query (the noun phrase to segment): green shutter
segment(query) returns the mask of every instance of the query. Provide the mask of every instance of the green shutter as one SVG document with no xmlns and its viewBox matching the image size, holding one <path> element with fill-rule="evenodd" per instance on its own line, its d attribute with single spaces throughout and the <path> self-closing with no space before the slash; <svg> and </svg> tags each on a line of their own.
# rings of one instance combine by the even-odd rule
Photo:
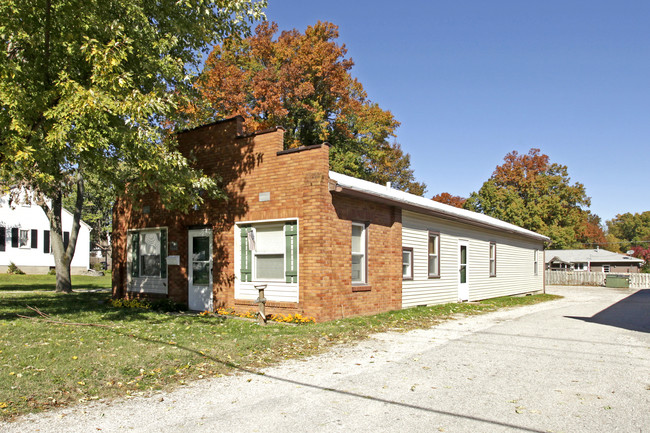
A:
<svg viewBox="0 0 650 433">
<path fill-rule="evenodd" d="M 161 266 L 161 278 L 167 278 L 167 230 L 161 228 L 161 233 L 160 240 L 161 244 L 160 248 Z"/>
<path fill-rule="evenodd" d="M 131 277 L 135 278 L 139 277 L 139 232 L 130 232 L 132 253 L 131 256 Z"/>
<path fill-rule="evenodd" d="M 286 266 L 285 275 L 287 283 L 297 283 L 298 273 L 298 263 L 297 259 L 298 255 L 298 240 L 297 221 L 290 221 L 285 224 L 286 250 Z"/>
<path fill-rule="evenodd" d="M 241 250 L 241 266 L 240 270 L 241 274 L 241 282 L 248 282 L 252 281 L 252 254 L 248 244 L 248 233 L 252 230 L 251 226 L 240 226 L 240 232 L 241 240 L 240 238 Z"/>
</svg>

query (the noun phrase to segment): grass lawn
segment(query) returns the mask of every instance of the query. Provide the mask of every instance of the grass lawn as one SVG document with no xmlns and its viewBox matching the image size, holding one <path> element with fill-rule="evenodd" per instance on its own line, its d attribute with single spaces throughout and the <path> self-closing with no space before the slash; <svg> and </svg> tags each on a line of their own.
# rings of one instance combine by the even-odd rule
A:
<svg viewBox="0 0 650 433">
<path fill-rule="evenodd" d="M 427 327 L 458 314 L 479 314 L 505 307 L 531 304 L 558 298 L 551 295 L 499 298 L 472 304 L 448 304 L 395 311 L 371 316 L 345 319 L 324 323 L 295 326 L 275 323 L 262 328 L 252 321 L 192 314 L 169 314 L 144 310 L 112 308 L 109 303 L 110 293 L 83 290 L 110 286 L 110 279 L 106 277 L 72 277 L 76 293 L 64 295 L 43 290 L 53 287 L 53 281 L 41 276 L 4 276 L 0 277 L 0 411 L 0 419 L 8 419 L 16 415 L 97 399 L 129 395 L 182 385 L 190 380 L 216 376 L 241 370 L 253 370 L 283 359 L 314 354 L 335 343 L 358 340 L 372 333 L 392 329 L 410 329 Z M 55 321 L 100 325 L 96 326 L 65 325 L 21 318 L 16 315 L 40 317 L 26 306 L 36 307 Z"/>
<path fill-rule="evenodd" d="M 0 274 L 0 291 L 10 290 L 13 291 L 51 291 L 55 288 L 56 280 L 54 275 L 22 275 Z M 80 289 L 99 289 L 111 287 L 111 277 L 109 273 L 102 277 L 98 277 L 82 275 L 72 275 L 71 278 L 73 286 Z"/>
</svg>

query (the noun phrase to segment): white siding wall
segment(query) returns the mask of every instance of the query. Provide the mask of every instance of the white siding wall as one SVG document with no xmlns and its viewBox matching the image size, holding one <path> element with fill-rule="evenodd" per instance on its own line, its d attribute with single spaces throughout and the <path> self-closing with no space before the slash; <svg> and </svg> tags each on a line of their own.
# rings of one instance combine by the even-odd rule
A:
<svg viewBox="0 0 650 433">
<path fill-rule="evenodd" d="M 403 280 L 402 307 L 452 302 L 458 301 L 459 265 L 459 240 L 468 240 L 468 277 L 470 301 L 543 290 L 543 243 L 494 230 L 490 230 L 403 210 L 402 216 L 403 234 L 403 247 L 413 248 L 414 265 L 413 280 Z M 440 232 L 440 278 L 428 278 L 428 231 Z M 496 277 L 489 277 L 489 242 L 496 242 Z M 539 249 L 538 266 L 538 276 L 534 275 L 534 249 Z"/>
<path fill-rule="evenodd" d="M 0 198 L 0 225 L 6 229 L 5 240 L 6 247 L 4 252 L 0 252 L 0 266 L 7 266 L 12 262 L 20 268 L 24 267 L 26 271 L 44 273 L 48 271 L 50 267 L 54 267 L 54 254 L 44 253 L 44 230 L 50 230 L 49 222 L 42 208 L 38 205 L 24 206 L 18 204 L 12 209 L 8 203 L 8 196 Z M 82 222 L 77 242 L 75 254 L 70 267 L 85 270 L 89 268 L 90 248 L 90 230 L 86 224 Z M 37 248 L 12 248 L 11 228 L 26 230 L 34 230 L 38 231 L 38 237 Z M 70 231 L 72 227 L 72 214 L 62 209 L 62 225 L 64 231 Z"/>
</svg>

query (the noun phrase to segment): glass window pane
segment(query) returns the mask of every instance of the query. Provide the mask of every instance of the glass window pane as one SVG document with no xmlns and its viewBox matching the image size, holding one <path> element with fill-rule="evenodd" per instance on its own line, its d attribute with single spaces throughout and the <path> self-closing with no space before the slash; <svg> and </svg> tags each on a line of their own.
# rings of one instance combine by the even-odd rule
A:
<svg viewBox="0 0 650 433">
<path fill-rule="evenodd" d="M 438 236 L 436 235 L 431 235 L 429 238 L 429 254 L 437 254 L 437 244 Z"/>
<path fill-rule="evenodd" d="M 286 242 L 284 232 L 284 224 L 273 224 L 271 225 L 255 225 L 255 251 L 262 253 L 280 253 L 284 252 Z"/>
<path fill-rule="evenodd" d="M 160 231 L 153 232 L 146 232 L 140 234 L 140 255 L 147 255 L 160 254 Z"/>
<path fill-rule="evenodd" d="M 193 280 L 193 285 L 209 285 L 209 262 L 192 262 Z"/>
<path fill-rule="evenodd" d="M 356 225 L 352 225 L 352 253 L 362 253 L 363 242 L 362 241 L 363 231 L 363 227 Z"/>
<path fill-rule="evenodd" d="M 461 265 L 460 270 L 460 283 L 462 284 L 466 283 L 466 265 Z"/>
<path fill-rule="evenodd" d="M 275 254 L 271 255 L 256 255 L 256 279 L 260 280 L 267 279 L 284 279 L 284 255 L 280 254 Z"/>
<path fill-rule="evenodd" d="M 429 269 L 429 275 L 438 275 L 438 259 L 437 255 L 429 255 L 428 267 Z"/>
<path fill-rule="evenodd" d="M 19 235 L 19 245 L 20 247 L 24 247 L 28 246 L 29 240 L 29 232 L 26 230 L 20 230 Z"/>
<path fill-rule="evenodd" d="M 363 282 L 364 264 L 363 255 L 359 254 L 352 254 L 352 262 L 351 266 L 352 270 L 352 282 Z"/>
<path fill-rule="evenodd" d="M 209 237 L 205 236 L 200 237 L 193 237 L 193 242 L 192 249 L 193 257 L 192 257 L 194 261 L 205 261 L 209 260 Z"/>
<path fill-rule="evenodd" d="M 411 267 L 412 258 L 411 257 L 411 251 L 403 251 L 403 261 L 402 265 L 403 271 L 403 277 L 407 277 L 407 278 L 412 276 Z"/>
<path fill-rule="evenodd" d="M 160 276 L 161 264 L 161 258 L 159 254 L 157 255 L 142 255 L 141 259 L 140 276 Z"/>
</svg>

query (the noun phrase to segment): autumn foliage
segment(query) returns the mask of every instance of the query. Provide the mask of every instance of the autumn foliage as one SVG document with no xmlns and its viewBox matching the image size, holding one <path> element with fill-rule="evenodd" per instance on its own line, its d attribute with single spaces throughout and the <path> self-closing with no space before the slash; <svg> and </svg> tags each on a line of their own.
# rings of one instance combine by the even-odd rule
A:
<svg viewBox="0 0 650 433">
<path fill-rule="evenodd" d="M 634 257 L 639 258 L 645 261 L 642 267 L 642 272 L 650 272 L 650 247 L 644 248 L 640 246 L 636 246 L 631 248 L 633 252 L 631 255 Z"/>
<path fill-rule="evenodd" d="M 390 143 L 399 124 L 391 113 L 369 100 L 362 86 L 350 73 L 354 63 L 347 55 L 345 46 L 337 43 L 338 29 L 336 25 L 320 21 L 303 32 L 294 30 L 279 32 L 276 23 L 261 23 L 249 38 L 231 38 L 216 46 L 210 54 L 197 84 L 200 100 L 185 109 L 194 123 L 199 124 L 236 115 L 243 115 L 245 128 L 250 132 L 280 125 L 285 129 L 285 147 L 289 148 L 326 142 L 331 144 L 330 158 L 332 170 L 380 183 L 391 181 L 394 187 L 420 195 L 424 194 L 425 186 L 415 181 L 409 158 L 397 143 Z"/>
<path fill-rule="evenodd" d="M 577 233 L 577 240 L 581 243 L 583 248 L 590 248 L 597 245 L 605 248 L 609 250 L 614 250 L 609 246 L 607 244 L 607 239 L 602 226 L 600 217 L 588 211 L 585 212 L 583 221 L 581 226 Z"/>
<path fill-rule="evenodd" d="M 467 199 L 459 196 L 455 196 L 445 192 L 432 196 L 432 200 L 459 208 L 463 208 L 464 205 Z"/>
<path fill-rule="evenodd" d="M 551 163 L 548 156 L 540 153 L 540 149 L 531 149 L 528 154 L 521 155 L 514 151 L 505 156 L 504 163 L 496 168 L 489 180 L 485 182 L 479 191 L 472 194 L 465 204 L 465 208 L 483 213 L 545 235 L 551 238 L 552 246 L 557 249 L 578 247 L 585 232 L 584 224 L 588 221 L 586 208 L 590 205 L 590 199 L 586 195 L 584 186 L 578 182 L 571 184 L 567 167 L 556 163 Z"/>
</svg>

